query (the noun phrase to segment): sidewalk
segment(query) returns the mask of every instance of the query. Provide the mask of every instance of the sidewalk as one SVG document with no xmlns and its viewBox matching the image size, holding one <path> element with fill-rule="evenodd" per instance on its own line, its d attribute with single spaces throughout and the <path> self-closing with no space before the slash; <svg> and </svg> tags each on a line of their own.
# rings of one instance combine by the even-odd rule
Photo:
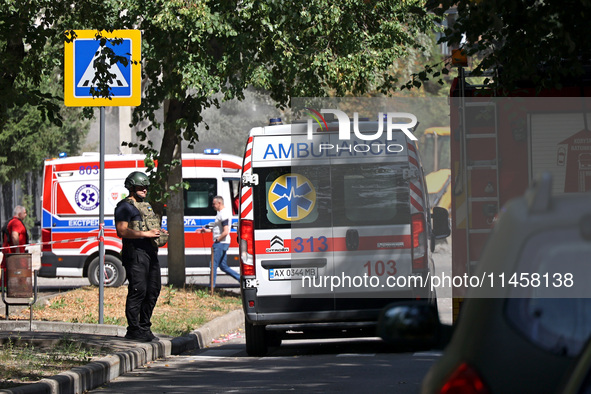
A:
<svg viewBox="0 0 591 394">
<path fill-rule="evenodd" d="M 151 361 L 173 355 L 177 355 L 189 350 L 207 347 L 214 339 L 238 328 L 244 321 L 243 310 L 235 310 L 210 322 L 182 337 L 171 337 L 159 336 L 160 341 L 146 343 L 130 341 L 123 338 L 127 328 L 114 325 L 80 324 L 57 322 L 33 321 L 29 331 L 29 321 L 0 321 L 0 342 L 4 342 L 10 336 L 18 336 L 20 340 L 40 345 L 51 345 L 67 335 L 69 339 L 76 339 L 92 345 L 107 347 L 112 350 L 112 354 L 88 364 L 40 381 L 36 383 L 27 384 L 7 390 L 0 390 L 0 393 L 24 393 L 81 394 L 104 384 Z"/>
</svg>

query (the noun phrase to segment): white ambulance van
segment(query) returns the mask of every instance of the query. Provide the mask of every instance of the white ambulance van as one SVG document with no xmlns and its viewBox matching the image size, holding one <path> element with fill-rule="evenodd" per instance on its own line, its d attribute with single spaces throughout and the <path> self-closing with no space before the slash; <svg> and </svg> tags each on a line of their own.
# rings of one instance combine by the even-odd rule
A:
<svg viewBox="0 0 591 394">
<path fill-rule="evenodd" d="M 42 238 L 42 266 L 38 276 L 47 277 L 88 277 L 91 284 L 98 285 L 99 245 L 97 237 L 99 228 L 99 199 L 104 198 L 105 232 L 105 286 L 120 286 L 125 280 L 125 271 L 122 265 L 120 255 L 122 244 L 116 233 L 113 216 L 117 203 L 129 194 L 124 185 L 125 178 L 133 171 L 145 171 L 144 155 L 105 155 L 105 189 L 101 192 L 99 188 L 99 154 L 88 153 L 81 156 L 47 160 L 44 167 L 41 228 Z M 184 209 L 186 272 L 187 276 L 209 274 L 212 239 L 212 233 L 196 233 L 197 229 L 214 221 L 216 213 L 211 204 L 214 196 L 221 195 L 228 206 L 232 206 L 234 216 L 233 221 L 237 226 L 237 216 L 241 158 L 209 149 L 210 154 L 182 154 L 182 174 L 189 187 L 184 193 L 185 205 Z M 239 267 L 235 234 L 230 245 L 228 262 L 230 266 Z M 167 246 L 160 247 L 159 258 L 163 275 L 167 275 Z M 166 216 L 162 224 L 166 229 Z"/>
<path fill-rule="evenodd" d="M 448 214 L 442 207 L 430 212 L 422 167 L 415 142 L 399 130 L 394 130 L 390 139 L 366 139 L 356 136 L 349 140 L 339 140 L 339 123 L 329 123 L 310 132 L 307 124 L 277 125 L 252 129 L 248 138 L 242 170 L 239 236 L 247 353 L 258 357 L 266 354 L 269 346 L 278 346 L 282 339 L 300 336 L 374 336 L 377 319 L 384 306 L 398 299 L 421 298 L 435 303 L 435 295 L 429 287 L 411 284 L 410 277 L 426 279 L 434 270 L 429 243 L 449 235 Z M 376 134 L 376 130 L 385 130 L 385 123 L 359 121 L 356 125 L 362 137 Z"/>
</svg>

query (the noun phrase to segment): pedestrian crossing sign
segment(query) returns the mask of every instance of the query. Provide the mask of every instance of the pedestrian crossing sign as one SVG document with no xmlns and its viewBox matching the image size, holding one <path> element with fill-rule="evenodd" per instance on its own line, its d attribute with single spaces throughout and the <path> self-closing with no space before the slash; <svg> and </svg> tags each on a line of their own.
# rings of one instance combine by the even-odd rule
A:
<svg viewBox="0 0 591 394">
<path fill-rule="evenodd" d="M 75 30 L 76 37 L 69 42 L 65 41 L 64 78 L 64 100 L 66 106 L 138 106 L 141 102 L 141 34 L 139 30 L 115 30 L 111 32 L 91 30 Z M 109 89 L 109 97 L 93 97 L 92 88 L 98 88 L 96 76 L 96 66 L 101 59 L 102 51 L 111 50 L 115 56 L 123 58 L 127 61 L 118 61 L 108 65 L 108 72 L 110 76 L 108 83 Z M 97 37 L 98 33 L 103 39 L 104 46 Z"/>
</svg>

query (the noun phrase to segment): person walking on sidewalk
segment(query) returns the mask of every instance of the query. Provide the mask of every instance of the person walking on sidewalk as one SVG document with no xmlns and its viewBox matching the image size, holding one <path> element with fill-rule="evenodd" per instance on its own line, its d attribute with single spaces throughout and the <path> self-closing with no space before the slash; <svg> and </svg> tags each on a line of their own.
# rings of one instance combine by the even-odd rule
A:
<svg viewBox="0 0 591 394">
<path fill-rule="evenodd" d="M 128 291 L 125 308 L 126 317 L 128 324 L 127 332 L 124 338 L 147 342 L 158 340 L 151 331 L 151 317 L 161 289 L 161 275 L 158 257 L 158 247 L 166 243 L 168 236 L 166 231 L 160 228 L 160 218 L 155 213 L 149 203 L 145 201 L 150 180 L 146 174 L 137 171 L 129 174 L 125 181 L 125 186 L 129 191 L 129 196 L 118 203 L 115 209 L 115 223 L 117 234 L 122 240 L 122 261 L 125 268 L 128 281 Z"/>
<path fill-rule="evenodd" d="M 13 209 L 13 217 L 7 222 L 6 227 L 2 229 L 2 250 L 4 254 L 1 265 L 3 270 L 5 267 L 6 254 L 15 253 L 26 253 L 25 247 L 22 245 L 27 245 L 29 242 L 28 233 L 23 221 L 27 217 L 27 212 L 25 207 L 18 205 Z"/>
<path fill-rule="evenodd" d="M 200 232 L 213 232 L 213 281 L 212 286 L 215 288 L 218 267 L 223 271 L 238 281 L 240 281 L 240 275 L 227 265 L 227 253 L 230 243 L 230 228 L 232 215 L 230 209 L 225 207 L 223 197 L 219 196 L 213 197 L 212 206 L 217 212 L 216 218 L 214 224 L 213 229 L 203 228 L 197 231 Z"/>
</svg>

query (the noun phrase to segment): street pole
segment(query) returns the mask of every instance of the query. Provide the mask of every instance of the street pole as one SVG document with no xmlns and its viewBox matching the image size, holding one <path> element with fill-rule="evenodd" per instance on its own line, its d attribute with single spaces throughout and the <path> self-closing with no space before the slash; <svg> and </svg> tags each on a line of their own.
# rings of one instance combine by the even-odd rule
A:
<svg viewBox="0 0 591 394">
<path fill-rule="evenodd" d="M 103 196 L 105 195 L 104 188 L 104 170 L 105 164 L 104 160 L 105 152 L 105 107 L 101 105 L 100 110 L 100 159 L 99 182 L 99 261 L 99 324 L 103 324 L 103 313 L 104 291 L 104 259 L 105 255 L 104 242 L 104 202 Z"/>
</svg>

